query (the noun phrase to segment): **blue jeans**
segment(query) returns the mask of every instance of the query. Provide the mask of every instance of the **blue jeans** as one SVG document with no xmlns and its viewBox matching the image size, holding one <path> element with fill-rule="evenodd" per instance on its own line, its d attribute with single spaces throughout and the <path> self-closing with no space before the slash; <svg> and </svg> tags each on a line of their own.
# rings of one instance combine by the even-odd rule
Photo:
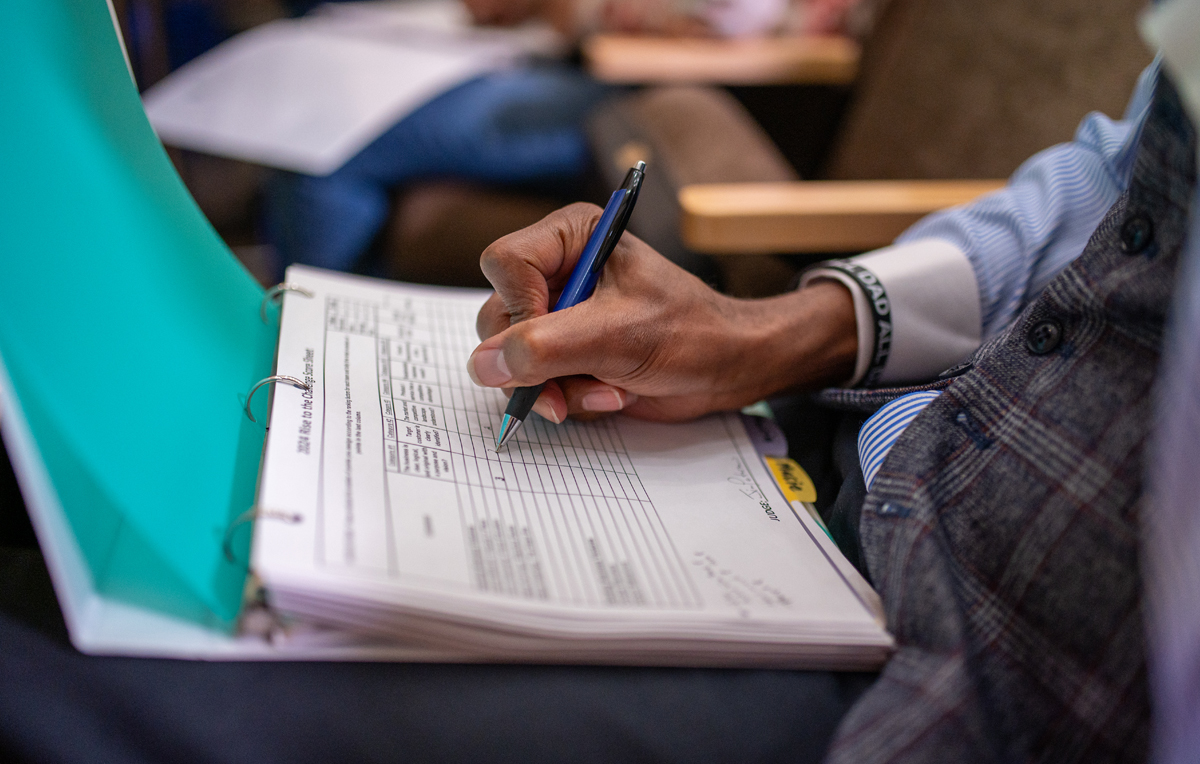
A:
<svg viewBox="0 0 1200 764">
<path fill-rule="evenodd" d="M 268 184 L 264 208 L 268 231 L 284 265 L 299 263 L 340 270 L 354 267 L 386 221 L 390 208 L 390 194 L 396 187 L 421 179 L 454 178 L 494 185 L 518 185 L 550 192 L 566 193 L 579 182 L 589 165 L 589 150 L 582 126 L 587 113 L 614 89 L 594 81 L 575 69 L 545 66 L 494 73 L 472 80 L 443 94 L 408 115 L 331 175 L 318 177 L 286 172 L 277 173 Z"/>
</svg>

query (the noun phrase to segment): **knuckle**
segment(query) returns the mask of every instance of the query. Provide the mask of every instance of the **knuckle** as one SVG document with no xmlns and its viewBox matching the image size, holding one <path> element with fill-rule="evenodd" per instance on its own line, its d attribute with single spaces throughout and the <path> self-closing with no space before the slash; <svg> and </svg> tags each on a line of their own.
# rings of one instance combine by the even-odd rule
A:
<svg viewBox="0 0 1200 764">
<path fill-rule="evenodd" d="M 560 218 L 558 227 L 563 233 L 586 229 L 590 231 L 604 211 L 597 205 L 585 202 L 576 202 L 559 209 L 554 215 Z"/>
<path fill-rule="evenodd" d="M 543 334 L 535 330 L 525 330 L 522 334 L 525 361 L 534 366 L 539 366 L 546 360 L 547 354 L 547 348 L 545 338 Z"/>
<path fill-rule="evenodd" d="M 568 205 L 560 210 L 565 214 L 570 216 L 589 215 L 596 215 L 602 212 L 602 209 L 597 205 L 587 202 L 575 202 Z"/>
<path fill-rule="evenodd" d="M 485 248 L 480 257 L 480 266 L 482 271 L 486 274 L 493 273 L 500 269 L 508 258 L 509 250 L 505 241 L 508 237 L 503 237 Z"/>
<path fill-rule="evenodd" d="M 552 359 L 553 350 L 548 333 L 542 330 L 534 323 L 522 323 L 514 326 L 514 335 L 519 351 L 516 356 L 522 366 L 529 370 L 536 370 Z"/>
</svg>

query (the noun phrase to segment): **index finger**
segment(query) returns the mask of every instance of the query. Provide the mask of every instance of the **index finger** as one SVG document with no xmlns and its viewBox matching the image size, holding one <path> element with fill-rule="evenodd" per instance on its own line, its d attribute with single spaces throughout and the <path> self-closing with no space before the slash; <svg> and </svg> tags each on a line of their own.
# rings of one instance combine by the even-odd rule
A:
<svg viewBox="0 0 1200 764">
<path fill-rule="evenodd" d="M 497 292 L 480 314 L 477 330 L 483 332 L 485 319 L 490 336 L 509 325 L 549 313 L 551 295 L 565 285 L 603 210 L 592 204 L 577 203 L 553 212 L 538 223 L 499 239 L 487 248 L 481 257 L 481 270 Z M 507 324 L 498 327 L 506 318 Z"/>
</svg>

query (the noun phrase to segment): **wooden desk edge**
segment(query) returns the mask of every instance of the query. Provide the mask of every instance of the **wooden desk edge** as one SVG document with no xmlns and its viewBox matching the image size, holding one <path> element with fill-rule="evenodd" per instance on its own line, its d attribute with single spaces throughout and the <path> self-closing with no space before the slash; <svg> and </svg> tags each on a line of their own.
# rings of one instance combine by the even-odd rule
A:
<svg viewBox="0 0 1200 764">
<path fill-rule="evenodd" d="M 695 185 L 683 188 L 678 195 L 682 211 L 681 230 L 685 243 L 696 251 L 717 254 L 767 254 L 793 252 L 821 252 L 860 251 L 886 245 L 918 219 L 931 212 L 970 201 L 1004 186 L 1004 180 L 976 181 L 872 181 L 850 182 L 820 181 L 792 183 Z"/>
<path fill-rule="evenodd" d="M 772 37 L 749 40 L 687 39 L 608 35 L 594 35 L 583 42 L 582 51 L 589 72 L 598 79 L 616 84 L 711 84 L 715 85 L 820 84 L 844 85 L 852 82 L 857 73 L 860 49 L 855 41 L 842 37 Z"/>
</svg>

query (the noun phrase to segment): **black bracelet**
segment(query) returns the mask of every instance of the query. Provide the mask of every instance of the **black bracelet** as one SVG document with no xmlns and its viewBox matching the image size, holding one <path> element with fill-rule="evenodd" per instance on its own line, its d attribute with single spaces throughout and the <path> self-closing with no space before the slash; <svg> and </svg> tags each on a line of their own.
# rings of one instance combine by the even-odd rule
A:
<svg viewBox="0 0 1200 764">
<path fill-rule="evenodd" d="M 858 264 L 847 260 L 836 260 L 822 263 L 817 267 L 835 270 L 853 279 L 863 291 L 871 308 L 874 322 L 874 342 L 871 360 L 859 386 L 868 387 L 876 385 L 881 377 L 889 356 L 892 338 L 892 318 L 890 304 L 885 288 L 879 280 L 872 272 Z"/>
</svg>

